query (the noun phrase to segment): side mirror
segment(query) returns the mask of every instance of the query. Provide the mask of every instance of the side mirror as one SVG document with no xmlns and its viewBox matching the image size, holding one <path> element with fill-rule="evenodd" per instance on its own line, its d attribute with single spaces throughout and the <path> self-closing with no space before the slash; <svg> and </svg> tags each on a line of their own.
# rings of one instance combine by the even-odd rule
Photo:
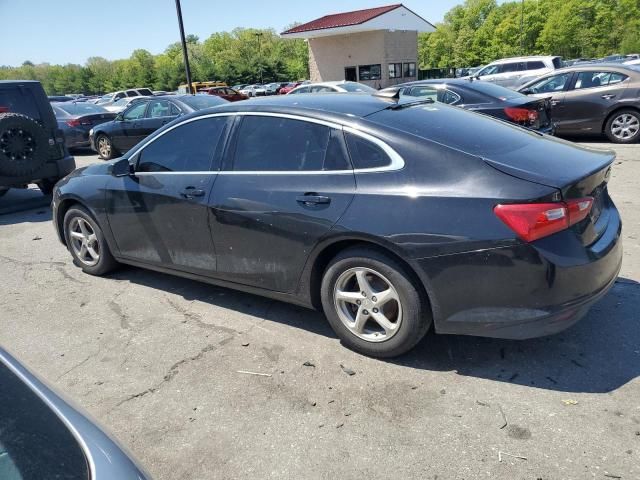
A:
<svg viewBox="0 0 640 480">
<path fill-rule="evenodd" d="M 129 159 L 124 158 L 117 161 L 111 165 L 110 171 L 111 175 L 117 177 L 121 177 L 130 175 L 134 172 L 133 167 L 129 162 Z"/>
<path fill-rule="evenodd" d="M 520 92 L 521 93 L 525 95 L 528 95 L 533 93 L 533 91 L 529 88 L 523 88 L 525 89 L 521 89 Z"/>
<path fill-rule="evenodd" d="M 117 115 L 114 120 L 117 121 L 123 121 L 123 115 L 124 114 L 121 113 L 117 114 Z"/>
</svg>

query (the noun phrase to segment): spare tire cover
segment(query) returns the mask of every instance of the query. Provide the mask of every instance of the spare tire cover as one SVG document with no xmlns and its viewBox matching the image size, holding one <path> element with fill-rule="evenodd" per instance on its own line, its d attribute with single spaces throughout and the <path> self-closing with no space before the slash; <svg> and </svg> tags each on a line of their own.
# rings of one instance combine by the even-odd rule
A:
<svg viewBox="0 0 640 480">
<path fill-rule="evenodd" d="M 43 128 L 33 119 L 24 115 L 15 113 L 0 113 L 0 175 L 7 176 L 21 176 L 28 175 L 38 170 L 46 161 L 48 157 L 48 139 Z"/>
</svg>

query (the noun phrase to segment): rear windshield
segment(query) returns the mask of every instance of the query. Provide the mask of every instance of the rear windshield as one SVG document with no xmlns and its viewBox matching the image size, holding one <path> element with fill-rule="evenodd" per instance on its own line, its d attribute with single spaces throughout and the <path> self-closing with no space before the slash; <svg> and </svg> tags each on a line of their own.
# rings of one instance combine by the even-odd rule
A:
<svg viewBox="0 0 640 480">
<path fill-rule="evenodd" d="M 475 81 L 471 84 L 467 85 L 468 88 L 472 89 L 492 98 L 496 98 L 502 100 L 511 100 L 525 97 L 523 94 L 507 88 L 489 82 L 479 81 Z"/>
<path fill-rule="evenodd" d="M 51 409 L 25 384 L 10 370 L 0 362 L 0 445 L 0 478 L 8 480 L 62 479 L 67 480 L 89 480 L 86 456 L 70 431 Z"/>
<path fill-rule="evenodd" d="M 104 108 L 97 105 L 85 103 L 66 103 L 62 105 L 57 105 L 60 109 L 71 115 L 84 115 L 104 113 L 108 111 Z"/>
<path fill-rule="evenodd" d="M 23 114 L 37 120 L 41 120 L 40 114 L 34 97 L 30 89 L 17 86 L 16 87 L 0 88 L 0 112 L 10 112 Z"/>
<path fill-rule="evenodd" d="M 367 117 L 367 119 L 401 131 L 407 132 L 438 143 L 451 146 L 460 150 L 481 156 L 511 152 L 527 147 L 533 142 L 538 139 L 537 134 L 529 133 L 525 130 L 494 119 L 481 114 L 474 114 L 460 108 L 451 106 L 436 102 L 431 104 L 408 107 L 401 110 L 383 110 Z M 459 127 L 464 124 L 463 130 Z M 537 136 L 532 139 L 531 135 Z"/>
<path fill-rule="evenodd" d="M 183 102 L 191 107 L 195 110 L 199 110 L 220 105 L 226 103 L 226 101 L 217 96 L 213 95 L 196 95 L 187 97 L 180 98 Z"/>
</svg>

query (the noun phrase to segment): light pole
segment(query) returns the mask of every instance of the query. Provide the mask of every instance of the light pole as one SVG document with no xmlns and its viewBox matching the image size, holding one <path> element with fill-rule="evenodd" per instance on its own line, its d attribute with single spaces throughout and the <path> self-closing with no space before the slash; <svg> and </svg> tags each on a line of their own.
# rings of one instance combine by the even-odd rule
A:
<svg viewBox="0 0 640 480">
<path fill-rule="evenodd" d="M 187 46 L 185 38 L 181 9 L 180 0 L 175 0 L 177 14 L 178 20 L 182 46 L 186 75 L 187 87 L 187 91 L 189 94 L 194 93 L 192 90 L 192 86 L 190 68 L 189 64 Z"/>
<path fill-rule="evenodd" d="M 263 84 L 263 71 L 262 66 L 261 45 L 261 40 L 263 33 L 261 32 L 256 32 L 255 35 L 257 39 L 258 43 L 259 60 L 260 76 L 260 83 Z"/>
</svg>

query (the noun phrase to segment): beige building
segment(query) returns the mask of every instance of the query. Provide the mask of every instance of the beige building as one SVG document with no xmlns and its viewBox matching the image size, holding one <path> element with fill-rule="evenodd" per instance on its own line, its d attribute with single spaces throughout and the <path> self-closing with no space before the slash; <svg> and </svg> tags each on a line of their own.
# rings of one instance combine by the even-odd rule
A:
<svg viewBox="0 0 640 480">
<path fill-rule="evenodd" d="M 346 80 L 360 82 L 376 88 L 381 88 L 400 83 L 417 80 L 417 32 L 431 32 L 435 30 L 434 26 L 401 4 L 329 15 L 295 27 L 280 34 L 285 38 L 306 38 L 309 48 L 310 81 L 314 82 Z"/>
</svg>

